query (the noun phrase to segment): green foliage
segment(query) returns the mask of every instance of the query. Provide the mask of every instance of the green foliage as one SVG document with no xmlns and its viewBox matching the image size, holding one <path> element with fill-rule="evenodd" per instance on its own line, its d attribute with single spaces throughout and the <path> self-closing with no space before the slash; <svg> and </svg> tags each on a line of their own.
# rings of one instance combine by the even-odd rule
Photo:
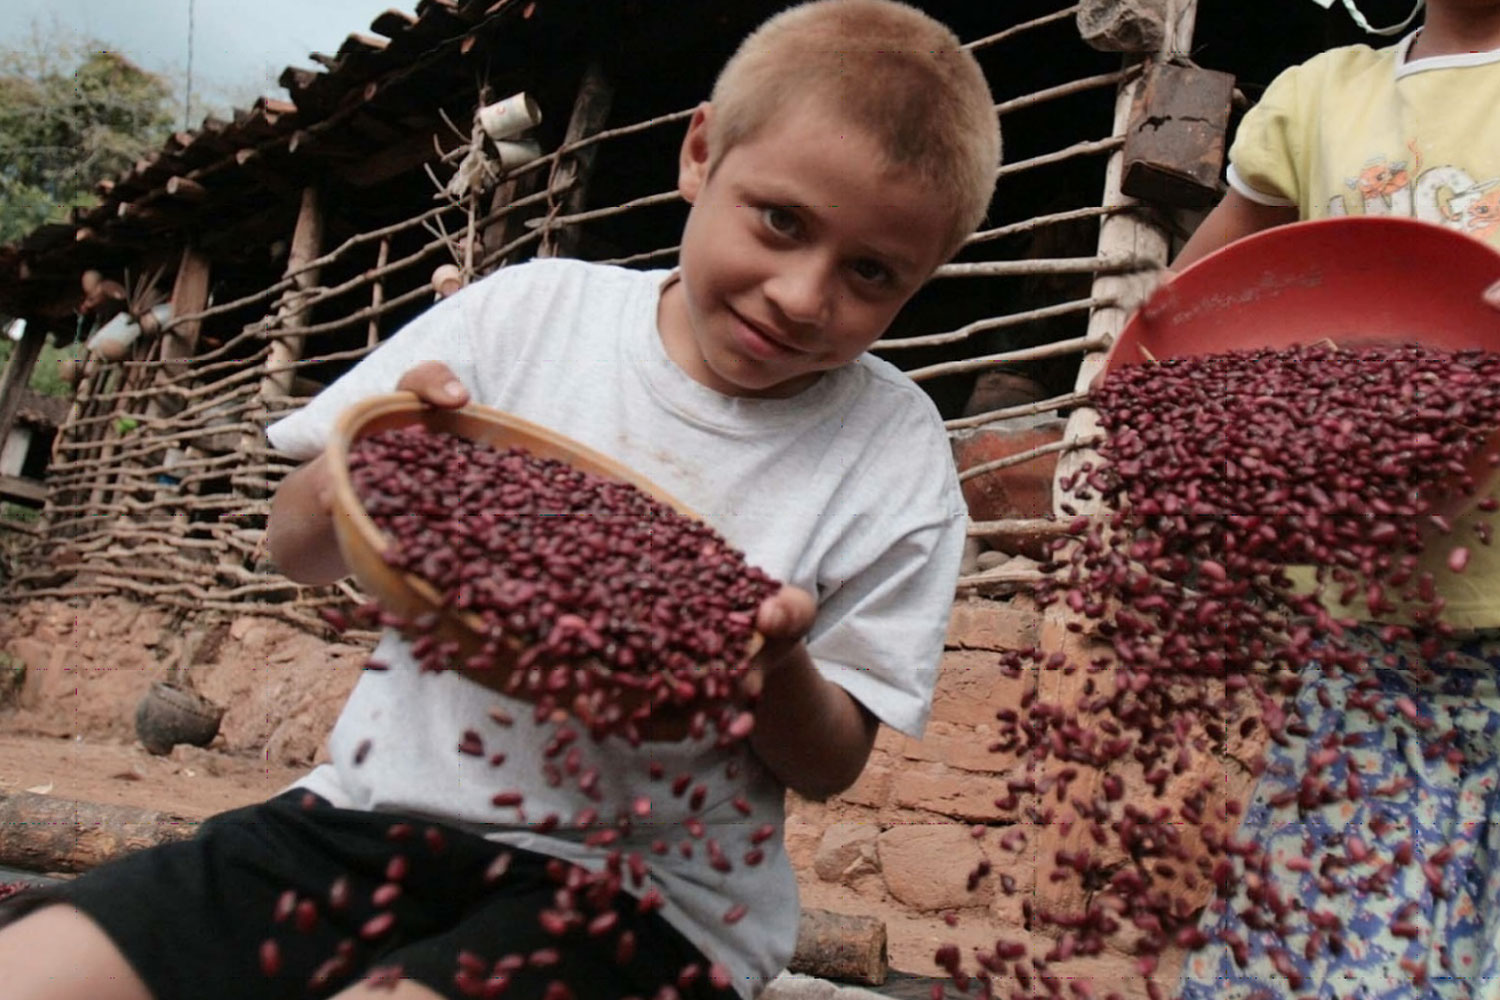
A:
<svg viewBox="0 0 1500 1000">
<path fill-rule="evenodd" d="M 71 397 L 74 391 L 61 377 L 58 370 L 58 359 L 78 356 L 78 348 L 74 345 L 64 348 L 54 347 L 50 341 L 44 344 L 29 381 L 30 388 L 39 393 L 50 396 Z M 8 362 L 15 349 L 15 342 L 6 337 L 0 337 L 0 371 Z"/>
<path fill-rule="evenodd" d="M 158 76 L 140 69 L 124 58 L 93 43 L 86 46 L 38 38 L 25 49 L 0 50 L 0 243 L 14 241 L 44 222 L 61 220 L 70 207 L 95 203 L 94 184 L 101 179 L 121 173 L 148 151 L 160 146 L 171 127 L 168 84 Z"/>
</svg>

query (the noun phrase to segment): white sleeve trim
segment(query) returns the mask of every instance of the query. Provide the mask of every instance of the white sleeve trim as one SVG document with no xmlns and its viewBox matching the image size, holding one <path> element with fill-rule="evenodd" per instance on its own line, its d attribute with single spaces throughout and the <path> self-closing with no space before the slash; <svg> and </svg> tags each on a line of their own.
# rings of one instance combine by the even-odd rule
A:
<svg viewBox="0 0 1500 1000">
<path fill-rule="evenodd" d="M 1258 204 L 1270 207 L 1297 207 L 1297 203 L 1293 200 L 1278 196 L 1267 194 L 1252 187 L 1241 177 L 1232 163 L 1227 167 L 1227 179 L 1230 186 L 1245 198 Z"/>
</svg>

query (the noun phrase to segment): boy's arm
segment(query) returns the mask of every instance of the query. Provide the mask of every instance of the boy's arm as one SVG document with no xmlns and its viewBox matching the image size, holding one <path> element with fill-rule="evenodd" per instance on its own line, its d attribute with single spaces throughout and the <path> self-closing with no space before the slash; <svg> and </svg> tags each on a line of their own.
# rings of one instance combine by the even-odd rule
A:
<svg viewBox="0 0 1500 1000">
<path fill-rule="evenodd" d="M 874 715 L 842 688 L 824 678 L 816 668 L 802 638 L 811 626 L 817 605 L 807 592 L 788 586 L 761 605 L 756 626 L 767 642 L 758 659 L 765 674 L 750 745 L 778 780 L 805 798 L 823 800 L 851 786 L 863 769 L 871 751 L 879 724 Z"/>
<path fill-rule="evenodd" d="M 1227 194 L 1202 222 L 1171 265 L 1172 271 L 1179 271 L 1199 259 L 1237 240 L 1263 230 L 1298 221 L 1299 215 L 1296 206 L 1276 206 L 1259 204 L 1231 187 Z"/>
<path fill-rule="evenodd" d="M 348 574 L 333 531 L 331 507 L 331 480 L 327 468 L 327 457 L 325 453 L 299 467 L 285 478 L 274 495 L 266 536 L 268 551 L 281 574 L 299 583 L 315 586 L 333 583 Z"/>
<path fill-rule="evenodd" d="M 284 479 L 274 496 L 266 536 L 268 549 L 279 571 L 294 581 L 309 585 L 328 585 L 349 574 L 339 549 L 332 523 L 332 486 L 325 453 L 301 466 Z M 396 389 L 413 392 L 428 405 L 456 409 L 469 401 L 468 391 L 445 364 L 433 361 L 417 365 L 403 375 L 396 385 Z"/>
</svg>

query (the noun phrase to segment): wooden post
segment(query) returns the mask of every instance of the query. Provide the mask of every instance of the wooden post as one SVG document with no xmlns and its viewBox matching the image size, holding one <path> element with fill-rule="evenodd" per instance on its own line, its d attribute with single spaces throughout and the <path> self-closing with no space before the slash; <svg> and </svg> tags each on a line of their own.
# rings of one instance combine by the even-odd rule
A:
<svg viewBox="0 0 1500 1000">
<path fill-rule="evenodd" d="M 512 177 L 500 182 L 491 196 L 488 214 L 492 214 L 504 206 L 535 193 L 542 183 L 542 170 L 532 170 L 518 177 Z M 482 262 L 492 253 L 520 236 L 524 229 L 524 222 L 513 212 L 487 225 L 480 236 L 480 251 L 477 255 Z M 496 263 L 496 268 L 504 265 L 510 259 L 509 255 Z M 470 275 L 471 280 L 481 275 Z"/>
<path fill-rule="evenodd" d="M 565 147 L 602 130 L 608 119 L 614 96 L 613 88 L 596 61 L 591 61 L 585 69 L 563 142 Z M 548 186 L 553 190 L 563 192 L 561 204 L 553 203 L 553 211 L 568 215 L 582 211 L 585 203 L 589 173 L 598 150 L 597 144 L 589 146 L 575 154 L 558 157 Z M 579 235 L 576 229 L 562 228 L 544 233 L 538 257 L 573 256 L 576 252 Z"/>
<path fill-rule="evenodd" d="M 170 299 L 173 319 L 202 312 L 207 306 L 212 263 L 195 247 L 190 245 L 184 248 Z M 201 320 L 193 319 L 178 323 L 164 336 L 161 355 L 167 373 L 176 375 L 188 367 L 180 363 L 195 356 L 201 328 Z"/>
<path fill-rule="evenodd" d="M 21 397 L 28 384 L 46 337 L 46 330 L 37 321 L 28 321 L 22 338 L 13 351 L 0 381 L 0 443 L 8 438 L 20 405 Z"/>
<path fill-rule="evenodd" d="M 302 270 L 320 255 L 324 228 L 319 193 L 316 186 L 310 185 L 304 189 L 284 277 L 296 272 L 295 287 L 284 295 L 279 305 L 275 330 L 279 335 L 272 345 L 267 364 L 273 370 L 262 383 L 261 396 L 289 395 L 294 374 L 293 370 L 274 371 L 301 359 L 305 340 L 293 332 L 307 324 L 306 298 L 318 284 L 320 269 Z"/>
</svg>

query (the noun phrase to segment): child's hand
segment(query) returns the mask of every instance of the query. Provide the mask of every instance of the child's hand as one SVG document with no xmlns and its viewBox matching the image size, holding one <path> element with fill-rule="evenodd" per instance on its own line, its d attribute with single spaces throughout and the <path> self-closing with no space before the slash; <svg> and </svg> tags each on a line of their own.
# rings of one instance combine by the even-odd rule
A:
<svg viewBox="0 0 1500 1000">
<path fill-rule="evenodd" d="M 784 584 L 779 591 L 762 602 L 757 612 L 756 627 L 765 642 L 755 657 L 751 670 L 742 683 L 742 690 L 746 696 L 759 695 L 766 674 L 773 672 L 800 643 L 812 626 L 817 608 L 815 599 L 806 590 Z"/>
<path fill-rule="evenodd" d="M 1486 290 L 1483 297 L 1485 302 L 1493 308 L 1500 310 L 1500 281 L 1497 281 Z"/>
<path fill-rule="evenodd" d="M 411 391 L 424 403 L 439 408 L 458 408 L 468 404 L 470 397 L 468 391 L 447 366 L 437 360 L 418 364 L 403 375 L 395 388 L 399 391 Z"/>
</svg>

